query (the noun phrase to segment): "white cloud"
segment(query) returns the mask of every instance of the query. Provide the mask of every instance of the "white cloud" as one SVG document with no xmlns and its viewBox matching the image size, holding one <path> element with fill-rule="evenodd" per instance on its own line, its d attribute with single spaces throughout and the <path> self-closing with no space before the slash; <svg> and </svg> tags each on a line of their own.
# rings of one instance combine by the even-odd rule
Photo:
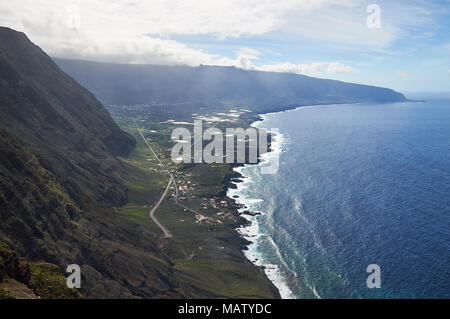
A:
<svg viewBox="0 0 450 319">
<path fill-rule="evenodd" d="M 362 0 L 286 0 L 282 1 L 264 0 L 145 0 L 73 0 L 69 2 L 56 0 L 16 0 L 0 2 L 0 24 L 25 32 L 36 43 L 52 56 L 87 59 L 107 62 L 198 65 L 203 64 L 232 65 L 246 69 L 257 69 L 280 72 L 289 72 L 312 75 L 357 72 L 354 68 L 335 62 L 321 62 L 309 64 L 277 63 L 255 67 L 253 62 L 261 56 L 261 52 L 248 48 L 239 49 L 237 60 L 209 53 L 170 39 L 170 36 L 206 35 L 220 39 L 259 36 L 272 32 L 294 36 L 296 40 L 310 39 L 327 44 L 382 48 L 390 44 L 400 34 L 399 27 L 392 22 L 404 24 L 415 14 L 413 9 L 403 10 L 386 4 L 382 4 L 382 29 L 369 30 L 365 25 L 367 3 Z"/>
<path fill-rule="evenodd" d="M 98 61 L 131 64 L 183 64 L 188 65 L 213 64 L 219 56 L 202 52 L 202 51 L 191 48 L 179 42 L 145 36 L 145 37 L 136 36 L 127 38 L 121 41 L 105 39 L 93 40 L 89 38 L 83 39 L 77 39 L 65 45 L 52 45 L 51 39 L 43 45 L 52 48 L 48 50 L 50 55 L 65 58 L 74 58 Z"/>
<path fill-rule="evenodd" d="M 339 62 L 318 62 L 307 64 L 295 64 L 287 62 L 282 63 L 278 63 L 260 66 L 255 68 L 255 69 L 264 71 L 279 72 L 293 73 L 314 76 L 318 76 L 326 74 L 355 73 L 359 72 L 358 70 L 350 66 L 343 64 Z"/>
<path fill-rule="evenodd" d="M 412 74 L 408 71 L 403 70 L 401 71 L 396 72 L 397 76 L 405 78 L 410 77 Z"/>
<path fill-rule="evenodd" d="M 48 28 L 57 29 L 65 28 L 69 21 L 79 13 L 79 19 L 82 27 L 97 35 L 106 35 L 119 38 L 124 35 L 139 34 L 144 33 L 158 35 L 168 34 L 189 35 L 215 35 L 219 37 L 237 37 L 245 35 L 260 35 L 280 28 L 286 21 L 286 15 L 292 12 L 311 12 L 332 4 L 341 4 L 341 0 L 287 0 L 283 1 L 261 0 L 249 0 L 245 1 L 235 0 L 148 0 L 144 1 L 130 0 L 74 0 L 69 3 L 56 0 L 17 0 L 0 3 L 2 23 L 23 26 L 32 21 L 35 26 L 40 26 L 35 30 L 28 27 L 29 31 L 48 33 Z M 355 2 L 359 0 L 347 0 L 343 3 Z"/>
<path fill-rule="evenodd" d="M 255 59 L 257 59 L 257 56 L 261 55 L 262 53 L 254 49 L 250 48 L 241 48 L 237 51 L 237 55 L 242 55 L 251 56 Z"/>
<path fill-rule="evenodd" d="M 324 71 L 325 63 L 320 62 L 316 63 L 306 64 L 295 64 L 288 62 L 281 62 L 279 63 L 264 65 L 257 68 L 262 71 L 279 72 L 294 73 L 298 74 L 313 75 L 320 75 Z"/>
<path fill-rule="evenodd" d="M 357 69 L 339 62 L 315 62 L 307 64 L 295 64 L 288 62 L 279 62 L 271 64 L 265 64 L 258 66 L 253 63 L 253 60 L 258 60 L 258 56 L 253 56 L 245 53 L 249 53 L 252 51 L 244 50 L 237 50 L 237 57 L 235 60 L 227 58 L 214 59 L 212 63 L 204 63 L 207 64 L 212 64 L 226 66 L 233 66 L 248 70 L 256 70 L 269 72 L 292 73 L 312 76 L 316 76 L 347 73 L 359 73 Z"/>
<path fill-rule="evenodd" d="M 357 73 L 360 72 L 356 69 L 350 66 L 337 62 L 333 62 L 328 64 L 327 73 L 329 74 L 348 73 Z"/>
</svg>

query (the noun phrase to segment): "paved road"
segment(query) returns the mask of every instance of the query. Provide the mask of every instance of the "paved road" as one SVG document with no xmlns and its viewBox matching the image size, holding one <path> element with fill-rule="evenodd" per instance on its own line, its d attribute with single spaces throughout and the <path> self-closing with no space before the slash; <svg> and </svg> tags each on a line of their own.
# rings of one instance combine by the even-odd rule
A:
<svg viewBox="0 0 450 319">
<path fill-rule="evenodd" d="M 147 141 L 139 128 L 137 126 L 137 129 L 154 156 L 159 162 L 160 164 L 168 174 L 170 178 L 165 190 L 160 198 L 156 204 L 149 212 L 149 216 L 155 223 L 163 232 L 166 238 L 171 238 L 172 236 L 169 230 L 168 230 L 155 218 L 154 213 L 160 205 L 164 199 L 168 192 L 171 184 L 174 183 L 175 185 L 175 181 L 173 176 L 158 157 L 151 147 Z"/>
<path fill-rule="evenodd" d="M 156 210 L 160 205 L 164 199 L 169 189 L 169 188 L 173 181 L 172 177 L 171 177 L 168 184 L 167 185 L 165 190 L 161 197 L 155 206 L 150 210 L 149 215 L 149 216 L 157 225 L 163 232 L 166 238 L 171 238 L 172 236 L 170 232 L 154 217 L 154 213 Z"/>
<path fill-rule="evenodd" d="M 149 216 L 155 223 L 163 232 L 166 238 L 171 238 L 172 236 L 170 232 L 154 217 L 154 213 L 161 204 L 170 188 L 170 185 L 173 183 L 175 191 L 175 203 L 179 206 L 195 214 L 199 214 L 198 212 L 182 204 L 178 200 L 179 194 L 177 185 L 175 179 L 173 175 L 166 167 L 153 150 L 152 148 L 145 138 L 140 129 L 136 126 L 137 129 L 150 150 L 154 156 L 169 176 L 170 178 L 168 183 L 164 192 L 157 203 L 149 212 Z"/>
</svg>

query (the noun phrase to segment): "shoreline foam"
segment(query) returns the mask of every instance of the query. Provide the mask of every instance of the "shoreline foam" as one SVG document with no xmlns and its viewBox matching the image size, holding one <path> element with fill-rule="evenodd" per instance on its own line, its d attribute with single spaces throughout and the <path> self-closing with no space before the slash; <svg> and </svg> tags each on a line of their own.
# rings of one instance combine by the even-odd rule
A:
<svg viewBox="0 0 450 319">
<path fill-rule="evenodd" d="M 260 216 L 257 215 L 253 216 L 245 214 L 240 215 L 251 223 L 249 225 L 237 228 L 239 234 L 251 243 L 247 246 L 247 250 L 244 251 L 245 256 L 256 266 L 263 266 L 266 275 L 278 289 L 280 294 L 283 299 L 291 299 L 296 298 L 287 283 L 286 279 L 281 272 L 278 265 L 265 261 L 263 256 L 258 250 L 261 244 L 260 241 L 265 240 L 269 241 L 277 251 L 278 248 L 271 238 L 266 238 L 268 235 L 261 231 Z M 273 137 L 269 152 L 261 155 L 261 161 L 257 164 L 246 164 L 232 169 L 244 177 L 242 182 L 236 183 L 236 188 L 227 188 L 227 196 L 234 199 L 238 203 L 245 205 L 245 208 L 238 209 L 241 213 L 246 210 L 265 214 L 265 212 L 254 209 L 253 204 L 263 201 L 263 199 L 257 198 L 250 198 L 243 195 L 242 191 L 245 190 L 252 181 L 250 177 L 246 176 L 244 171 L 248 168 L 258 169 L 262 166 L 267 165 L 268 161 L 271 157 L 278 156 L 282 153 L 282 147 L 285 140 L 282 134 L 278 133 Z M 265 118 L 263 114 L 262 120 L 254 122 L 251 126 L 260 127 Z M 285 263 L 281 259 L 280 263 Z M 235 198 L 236 194 L 239 197 Z"/>
</svg>

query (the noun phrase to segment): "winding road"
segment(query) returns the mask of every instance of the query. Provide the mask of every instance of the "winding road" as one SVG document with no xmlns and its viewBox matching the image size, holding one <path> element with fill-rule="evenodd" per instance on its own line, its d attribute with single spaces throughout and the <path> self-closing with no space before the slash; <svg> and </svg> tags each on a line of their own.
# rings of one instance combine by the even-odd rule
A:
<svg viewBox="0 0 450 319">
<path fill-rule="evenodd" d="M 163 232 L 165 237 L 167 238 L 171 238 L 172 236 L 169 230 L 167 229 L 155 218 L 154 213 L 160 205 L 164 199 L 168 192 L 172 183 L 175 185 L 175 180 L 173 176 L 170 172 L 165 166 L 153 150 L 150 145 L 145 138 L 140 129 L 136 126 L 137 129 L 150 150 L 154 156 L 159 162 L 160 164 L 170 177 L 169 181 L 162 195 L 156 204 L 149 212 L 149 216 L 155 223 Z"/>
<path fill-rule="evenodd" d="M 180 203 L 178 199 L 179 195 L 177 186 L 176 181 L 173 175 L 166 167 L 156 154 L 148 142 L 145 138 L 138 126 L 135 126 L 146 144 L 152 153 L 155 158 L 157 159 L 161 166 L 166 172 L 170 178 L 165 190 L 160 198 L 156 204 L 149 212 L 149 216 L 155 223 L 163 232 L 166 238 L 171 238 L 172 236 L 169 230 L 162 225 L 156 218 L 154 215 L 154 213 L 158 208 L 166 196 L 171 184 L 173 183 L 175 191 L 175 204 L 186 210 L 191 212 L 195 214 L 199 214 L 198 212 Z"/>
</svg>

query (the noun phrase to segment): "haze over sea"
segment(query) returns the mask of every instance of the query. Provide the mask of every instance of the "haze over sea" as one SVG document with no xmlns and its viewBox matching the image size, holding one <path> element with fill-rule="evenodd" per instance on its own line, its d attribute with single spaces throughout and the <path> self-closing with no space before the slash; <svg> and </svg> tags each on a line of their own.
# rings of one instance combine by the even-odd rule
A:
<svg viewBox="0 0 450 319">
<path fill-rule="evenodd" d="M 278 139 L 280 166 L 276 175 L 261 175 L 257 164 L 237 169 L 246 177 L 236 190 L 229 190 L 229 196 L 238 195 L 238 200 L 263 215 L 248 218 L 253 221 L 252 226 L 240 230 L 253 242 L 246 255 L 257 264 L 266 266 L 266 272 L 279 288 L 284 297 L 313 298 L 450 298 L 450 99 L 433 98 L 426 101 L 388 104 L 372 104 L 334 105 L 303 107 L 292 111 L 265 115 L 263 121 L 255 124 L 259 127 L 279 128 L 281 135 Z M 381 268 L 381 288 L 368 289 L 366 285 L 367 274 L 366 269 L 369 264 L 378 264 Z"/>
</svg>

